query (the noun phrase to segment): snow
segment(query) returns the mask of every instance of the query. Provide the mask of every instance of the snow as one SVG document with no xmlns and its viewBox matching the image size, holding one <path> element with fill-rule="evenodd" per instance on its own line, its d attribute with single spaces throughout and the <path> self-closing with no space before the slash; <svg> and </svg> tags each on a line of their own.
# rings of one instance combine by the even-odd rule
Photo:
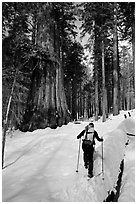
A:
<svg viewBox="0 0 137 204">
<path fill-rule="evenodd" d="M 120 163 L 124 158 L 124 169 L 122 179 L 120 195 L 118 201 L 121 202 L 129 201 L 130 202 L 135 201 L 135 137 L 126 135 L 127 131 L 129 133 L 135 134 L 135 121 L 134 119 L 135 111 L 131 112 L 132 117 L 125 119 L 124 117 L 125 111 L 123 111 L 117 116 L 110 116 L 108 120 L 104 123 L 100 121 L 94 122 L 96 131 L 98 132 L 99 136 L 104 138 L 103 147 L 103 156 L 104 154 L 103 162 L 104 174 L 102 174 L 102 143 L 97 141 L 96 142 L 96 151 L 94 156 L 95 160 L 94 165 L 94 177 L 87 182 L 87 171 L 84 167 L 83 162 L 83 153 L 81 148 L 78 173 L 76 173 L 79 143 L 76 137 L 89 122 L 83 120 L 80 124 L 70 123 L 54 130 L 49 128 L 36 130 L 37 131 L 24 133 L 17 130 L 15 131 L 12 137 L 7 136 L 5 154 L 5 167 L 2 173 L 2 192 L 3 202 L 83 202 L 101 202 L 107 198 L 108 192 L 115 191 L 115 188 L 120 170 Z M 125 144 L 128 141 L 129 143 L 126 147 Z"/>
<path fill-rule="evenodd" d="M 123 175 L 123 179 L 122 183 L 120 196 L 118 200 L 120 202 L 124 202 L 122 201 L 129 202 L 133 201 L 135 200 L 134 195 L 135 197 L 135 183 L 134 185 L 135 179 L 135 145 L 134 138 L 130 138 L 130 144 L 127 148 L 127 150 L 125 156 L 125 167 Z"/>
</svg>

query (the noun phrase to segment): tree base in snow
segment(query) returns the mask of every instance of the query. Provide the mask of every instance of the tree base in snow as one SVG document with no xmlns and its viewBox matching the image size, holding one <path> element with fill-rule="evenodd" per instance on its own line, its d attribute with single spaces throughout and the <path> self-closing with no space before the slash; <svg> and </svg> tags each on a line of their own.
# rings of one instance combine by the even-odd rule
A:
<svg viewBox="0 0 137 204">
<path fill-rule="evenodd" d="M 26 113 L 24 116 L 23 121 L 20 126 L 19 129 L 24 132 L 29 131 L 31 132 L 37 129 L 45 129 L 47 127 L 51 127 L 49 128 L 55 129 L 59 126 L 60 127 L 63 125 L 69 124 L 67 123 L 70 121 L 70 117 L 69 115 L 62 117 L 62 118 L 54 114 L 53 115 L 50 111 L 50 114 L 45 111 L 39 112 L 41 111 L 37 111 L 32 114 Z"/>
</svg>

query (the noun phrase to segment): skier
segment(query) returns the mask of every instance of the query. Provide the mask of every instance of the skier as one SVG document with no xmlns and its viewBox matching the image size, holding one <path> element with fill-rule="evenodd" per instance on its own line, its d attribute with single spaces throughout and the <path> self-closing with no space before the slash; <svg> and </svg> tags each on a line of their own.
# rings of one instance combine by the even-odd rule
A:
<svg viewBox="0 0 137 204">
<path fill-rule="evenodd" d="M 103 138 L 99 138 L 98 134 L 94 129 L 94 124 L 92 123 L 88 123 L 90 124 L 85 127 L 85 131 L 84 129 L 77 137 L 77 139 L 81 138 L 83 135 L 83 144 L 82 142 L 83 155 L 84 165 L 87 170 L 88 168 L 88 177 L 93 177 L 93 157 L 95 146 L 95 137 L 99 142 L 103 141 Z"/>
</svg>

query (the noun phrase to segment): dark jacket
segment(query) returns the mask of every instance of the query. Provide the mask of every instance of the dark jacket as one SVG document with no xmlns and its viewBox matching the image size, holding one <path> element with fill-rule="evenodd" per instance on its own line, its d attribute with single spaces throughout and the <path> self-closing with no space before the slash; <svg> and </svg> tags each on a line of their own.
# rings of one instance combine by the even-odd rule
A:
<svg viewBox="0 0 137 204">
<path fill-rule="evenodd" d="M 97 132 L 94 130 L 94 134 L 93 136 L 94 140 L 95 138 L 99 141 L 102 142 L 100 141 L 104 141 L 102 140 L 104 139 L 99 137 Z M 83 135 L 84 137 L 84 134 L 86 130 L 83 130 L 77 137 L 77 139 L 80 139 Z M 88 134 L 88 131 L 87 132 Z"/>
</svg>

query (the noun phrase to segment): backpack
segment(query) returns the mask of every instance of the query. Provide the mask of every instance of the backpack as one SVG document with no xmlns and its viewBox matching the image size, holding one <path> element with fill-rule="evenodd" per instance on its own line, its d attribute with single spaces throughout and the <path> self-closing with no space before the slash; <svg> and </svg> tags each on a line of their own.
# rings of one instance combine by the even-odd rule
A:
<svg viewBox="0 0 137 204">
<path fill-rule="evenodd" d="M 85 139 L 83 140 L 83 144 L 86 145 L 90 145 L 90 146 L 95 144 L 95 140 L 94 142 L 95 137 L 93 134 L 93 140 L 92 141 L 87 139 L 87 137 L 88 131 L 86 131 Z"/>
</svg>

